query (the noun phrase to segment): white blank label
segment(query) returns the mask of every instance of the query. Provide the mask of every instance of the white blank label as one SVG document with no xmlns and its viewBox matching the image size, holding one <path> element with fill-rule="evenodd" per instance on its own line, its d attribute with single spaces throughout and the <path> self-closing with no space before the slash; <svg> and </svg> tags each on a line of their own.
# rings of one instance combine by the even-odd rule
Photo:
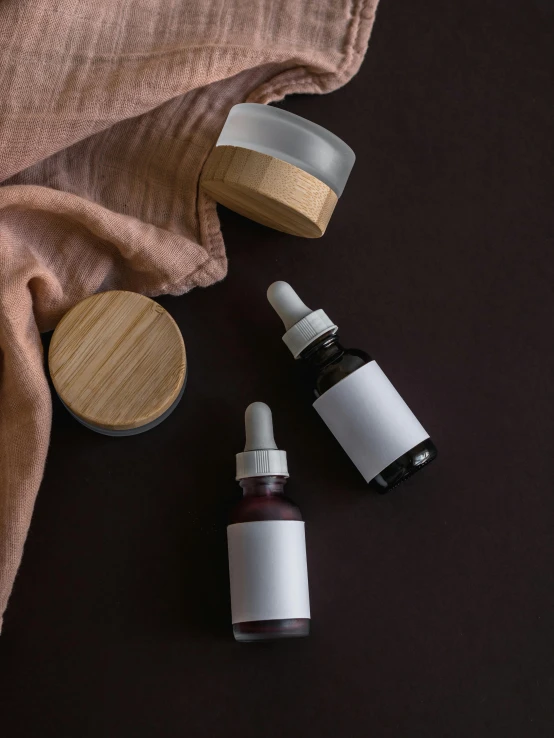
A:
<svg viewBox="0 0 554 738">
<path fill-rule="evenodd" d="M 304 522 L 300 521 L 256 521 L 231 525 L 227 527 L 231 595 L 232 623 L 282 619 L 310 618 Z"/>
<path fill-rule="evenodd" d="M 370 481 L 394 461 L 420 443 L 430 437 L 375 361 L 371 361 L 329 389 L 315 401 L 314 406 L 317 411 L 363 476 L 366 482 Z"/>
</svg>

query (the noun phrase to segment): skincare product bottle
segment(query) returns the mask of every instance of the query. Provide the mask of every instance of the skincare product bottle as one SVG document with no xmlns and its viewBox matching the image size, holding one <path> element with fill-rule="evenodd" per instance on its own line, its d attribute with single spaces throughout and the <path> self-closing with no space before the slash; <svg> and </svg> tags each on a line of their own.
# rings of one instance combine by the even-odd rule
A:
<svg viewBox="0 0 554 738">
<path fill-rule="evenodd" d="M 286 451 L 278 450 L 274 440 L 271 409 L 260 401 L 248 406 L 245 415 L 246 437 L 245 451 L 236 455 L 236 477 L 243 491 L 243 498 L 233 508 L 227 530 L 233 631 L 236 641 L 255 641 L 307 636 L 310 628 L 310 613 L 304 525 L 298 506 L 283 494 L 288 475 Z"/>
<path fill-rule="evenodd" d="M 283 322 L 286 330 L 283 340 L 296 359 L 301 359 L 308 367 L 313 380 L 316 399 L 314 407 L 368 483 L 378 491 L 385 492 L 393 488 L 435 459 L 438 451 L 427 433 L 378 365 L 367 353 L 357 349 L 346 349 L 339 343 L 338 328 L 323 310 L 310 310 L 287 282 L 277 281 L 268 288 L 268 300 Z"/>
</svg>

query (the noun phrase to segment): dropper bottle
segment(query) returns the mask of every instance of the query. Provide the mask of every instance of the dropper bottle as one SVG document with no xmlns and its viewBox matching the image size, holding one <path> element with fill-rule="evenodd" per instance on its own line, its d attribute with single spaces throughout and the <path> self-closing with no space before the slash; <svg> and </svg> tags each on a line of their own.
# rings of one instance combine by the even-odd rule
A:
<svg viewBox="0 0 554 738">
<path fill-rule="evenodd" d="M 244 452 L 236 454 L 236 477 L 243 491 L 243 498 L 233 508 L 227 530 L 233 631 L 236 641 L 256 641 L 308 636 L 310 627 L 310 612 L 304 523 L 297 505 L 284 495 L 284 486 L 289 476 L 285 451 L 277 449 L 273 433 L 272 412 L 266 403 L 256 402 L 248 406 L 245 415 L 246 442 Z"/>
<path fill-rule="evenodd" d="M 316 399 L 314 406 L 317 411 L 365 479 L 377 491 L 386 492 L 401 483 L 436 458 L 437 450 L 428 434 L 373 358 L 360 349 L 346 349 L 339 343 L 338 328 L 322 309 L 311 311 L 288 283 L 279 280 L 270 286 L 267 293 L 268 300 L 283 322 L 286 330 L 283 340 L 296 359 L 300 359 L 308 368 L 312 377 Z"/>
</svg>

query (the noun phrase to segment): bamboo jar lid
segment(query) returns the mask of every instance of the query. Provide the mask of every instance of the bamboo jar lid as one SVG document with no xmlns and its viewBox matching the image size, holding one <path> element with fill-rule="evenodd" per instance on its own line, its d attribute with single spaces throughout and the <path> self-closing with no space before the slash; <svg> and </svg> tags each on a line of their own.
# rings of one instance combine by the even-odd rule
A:
<svg viewBox="0 0 554 738">
<path fill-rule="evenodd" d="M 55 329 L 50 345 L 48 361 L 53 384 L 62 402 L 79 421 L 93 430 L 108 435 L 132 435 L 146 431 L 163 421 L 178 403 L 183 393 L 187 370 L 186 352 L 182 336 L 173 318 L 156 302 L 139 294 L 123 291 L 111 291 L 94 295 L 80 302 L 67 313 Z"/>
<path fill-rule="evenodd" d="M 355 161 L 354 152 L 339 138 L 320 126 L 281 109 L 259 104 L 246 103 L 234 106 L 229 114 L 216 145 L 205 164 L 201 179 L 201 187 L 218 202 L 251 219 L 275 229 L 299 236 L 315 238 L 323 235 Z"/>
<path fill-rule="evenodd" d="M 318 238 L 324 234 L 338 199 L 336 195 L 327 185 L 308 173 L 286 162 L 265 154 L 238 147 L 228 146 L 218 146 L 212 152 L 203 171 L 202 186 L 216 201 L 234 211 L 264 225 L 294 235 L 310 238 Z"/>
</svg>

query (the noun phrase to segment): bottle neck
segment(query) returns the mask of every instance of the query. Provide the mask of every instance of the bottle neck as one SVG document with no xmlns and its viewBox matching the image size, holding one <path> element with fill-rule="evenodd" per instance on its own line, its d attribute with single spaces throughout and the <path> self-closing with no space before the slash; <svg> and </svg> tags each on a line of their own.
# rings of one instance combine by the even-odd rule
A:
<svg viewBox="0 0 554 738">
<path fill-rule="evenodd" d="M 307 364 L 314 369 L 318 369 L 342 358 L 345 352 L 344 347 L 340 344 L 338 333 L 326 335 L 313 342 L 298 356 Z"/>
<path fill-rule="evenodd" d="M 243 491 L 243 496 L 268 496 L 284 494 L 284 487 L 287 481 L 287 477 L 278 475 L 267 475 L 269 476 L 249 477 L 242 479 L 239 483 Z"/>
</svg>

